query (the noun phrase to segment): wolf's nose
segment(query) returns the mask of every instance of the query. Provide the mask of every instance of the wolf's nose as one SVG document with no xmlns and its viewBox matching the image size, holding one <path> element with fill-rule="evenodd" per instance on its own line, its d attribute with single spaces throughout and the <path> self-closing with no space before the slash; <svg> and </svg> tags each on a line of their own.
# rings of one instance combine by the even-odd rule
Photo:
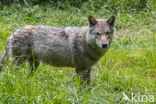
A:
<svg viewBox="0 0 156 104">
<path fill-rule="evenodd" d="M 106 48 L 107 47 L 107 43 L 105 42 L 103 42 L 102 45 L 103 48 Z"/>
</svg>

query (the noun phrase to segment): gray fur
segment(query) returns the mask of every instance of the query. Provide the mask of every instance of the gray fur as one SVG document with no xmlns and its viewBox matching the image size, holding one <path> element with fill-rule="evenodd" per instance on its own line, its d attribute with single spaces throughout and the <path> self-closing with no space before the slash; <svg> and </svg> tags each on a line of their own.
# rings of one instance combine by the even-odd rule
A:
<svg viewBox="0 0 156 104">
<path fill-rule="evenodd" d="M 84 27 L 61 27 L 45 26 L 39 25 L 41 26 L 32 26 L 30 25 L 22 27 L 17 30 L 8 38 L 8 42 L 6 48 L 6 53 L 10 56 L 12 60 L 21 60 L 18 62 L 22 62 L 26 60 L 28 61 L 30 66 L 33 68 L 33 64 L 31 63 L 35 63 L 35 70 L 38 66 L 40 61 L 47 64 L 59 67 L 73 67 L 76 69 L 76 73 L 80 75 L 82 75 L 83 80 L 89 80 L 90 78 L 90 72 L 91 68 L 105 53 L 109 47 L 112 41 L 114 32 L 114 26 L 110 25 L 109 24 L 108 19 L 95 19 L 91 16 L 88 17 L 89 23 L 91 25 Z M 108 46 L 106 48 L 102 48 L 101 45 L 102 41 L 108 43 Z M 2 58 L 2 61 L 6 55 L 5 53 Z"/>
</svg>

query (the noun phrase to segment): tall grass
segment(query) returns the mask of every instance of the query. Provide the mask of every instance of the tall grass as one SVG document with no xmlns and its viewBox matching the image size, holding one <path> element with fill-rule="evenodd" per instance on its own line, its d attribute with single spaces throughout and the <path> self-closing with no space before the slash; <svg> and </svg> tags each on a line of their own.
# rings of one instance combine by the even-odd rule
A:
<svg viewBox="0 0 156 104">
<path fill-rule="evenodd" d="M 32 5 L 41 4 L 45 5 L 50 4 L 50 6 L 59 8 L 60 9 L 68 9 L 74 7 L 81 9 L 79 8 L 85 8 L 93 10 L 103 9 L 104 8 L 116 13 L 119 12 L 125 12 L 129 11 L 133 12 L 140 11 L 146 9 L 150 9 L 148 10 L 154 9 L 154 0 L 116 0 L 118 1 L 114 0 L 1 0 L 0 3 L 2 4 L 6 4 L 8 5 L 16 3 L 23 5 L 27 5 L 28 6 Z"/>
<path fill-rule="evenodd" d="M 73 68 L 58 68 L 50 66 L 43 64 L 40 65 L 38 69 L 31 77 L 26 62 L 23 67 L 19 66 L 12 65 L 12 70 L 10 70 L 11 64 L 10 60 L 8 59 L 5 61 L 4 70 L 0 75 L 0 104 L 34 104 L 38 103 L 47 104 L 45 103 L 52 104 L 76 104 L 74 103 L 83 104 L 129 104 L 134 102 L 123 99 L 124 93 L 131 98 L 131 94 L 132 92 L 136 94 L 139 93 L 143 95 L 156 95 L 156 45 L 155 16 L 155 12 L 152 0 L 147 1 L 146 7 L 141 10 L 137 9 L 138 10 L 132 9 L 138 4 L 133 4 L 139 2 L 139 0 L 134 1 L 134 0 L 129 1 L 121 0 L 116 1 L 112 0 L 108 1 L 95 1 L 89 0 L 88 2 L 84 2 L 80 4 L 80 8 L 74 7 L 70 1 L 66 2 L 68 4 L 61 8 L 54 7 L 50 4 L 42 5 L 32 5 L 12 4 L 11 6 L 1 5 L 0 14 L 0 56 L 5 48 L 6 41 L 9 36 L 18 28 L 24 25 L 38 25 L 69 26 L 81 26 L 88 25 L 87 16 L 90 14 L 98 18 L 106 18 L 110 16 L 115 13 L 117 18 L 115 26 L 117 30 L 114 40 L 112 45 L 104 57 L 93 67 L 92 74 L 92 80 L 91 85 L 89 85 L 84 88 L 80 85 L 80 82 L 78 78 L 72 79 L 76 74 Z M 101 3 L 94 3 L 96 2 L 103 2 Z M 62 10 L 64 7 L 68 8 Z M 147 104 L 148 102 L 144 102 Z M 155 102 L 151 102 L 154 104 Z"/>
</svg>

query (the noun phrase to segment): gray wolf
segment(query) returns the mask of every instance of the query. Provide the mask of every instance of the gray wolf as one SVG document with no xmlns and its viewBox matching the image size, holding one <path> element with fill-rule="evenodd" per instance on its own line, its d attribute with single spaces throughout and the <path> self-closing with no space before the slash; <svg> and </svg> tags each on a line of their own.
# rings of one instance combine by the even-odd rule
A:
<svg viewBox="0 0 156 104">
<path fill-rule="evenodd" d="M 41 25 L 35 26 L 29 25 L 22 27 L 18 29 L 8 38 L 6 47 L 4 52 L 1 58 L 0 63 L 1 67 L 0 70 L 2 70 L 5 57 L 9 57 L 18 65 L 22 64 L 24 61 L 28 61 L 28 64 L 32 71 L 36 69 L 39 65 L 41 61 L 44 63 L 55 66 L 60 67 L 71 67 L 75 68 L 76 73 L 81 76 L 82 80 L 89 82 L 90 78 L 91 67 L 100 60 L 100 59 L 106 52 L 110 46 L 112 42 L 114 34 L 114 28 L 115 16 L 111 16 L 110 18 L 106 19 L 96 19 L 92 16 L 88 16 L 88 20 L 89 24 L 88 26 L 80 27 L 61 27 L 45 26 Z"/>
</svg>

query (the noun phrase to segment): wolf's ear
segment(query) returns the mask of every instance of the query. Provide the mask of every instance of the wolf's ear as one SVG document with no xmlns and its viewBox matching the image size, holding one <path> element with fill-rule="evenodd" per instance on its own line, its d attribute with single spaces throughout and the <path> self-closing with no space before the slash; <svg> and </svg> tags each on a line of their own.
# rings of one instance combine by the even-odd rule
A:
<svg viewBox="0 0 156 104">
<path fill-rule="evenodd" d="M 115 15 L 111 16 L 107 21 L 107 22 L 110 26 L 114 26 L 115 20 Z"/>
<path fill-rule="evenodd" d="M 97 21 L 96 20 L 93 16 L 89 15 L 88 17 L 89 25 L 90 27 L 96 25 Z"/>
</svg>

